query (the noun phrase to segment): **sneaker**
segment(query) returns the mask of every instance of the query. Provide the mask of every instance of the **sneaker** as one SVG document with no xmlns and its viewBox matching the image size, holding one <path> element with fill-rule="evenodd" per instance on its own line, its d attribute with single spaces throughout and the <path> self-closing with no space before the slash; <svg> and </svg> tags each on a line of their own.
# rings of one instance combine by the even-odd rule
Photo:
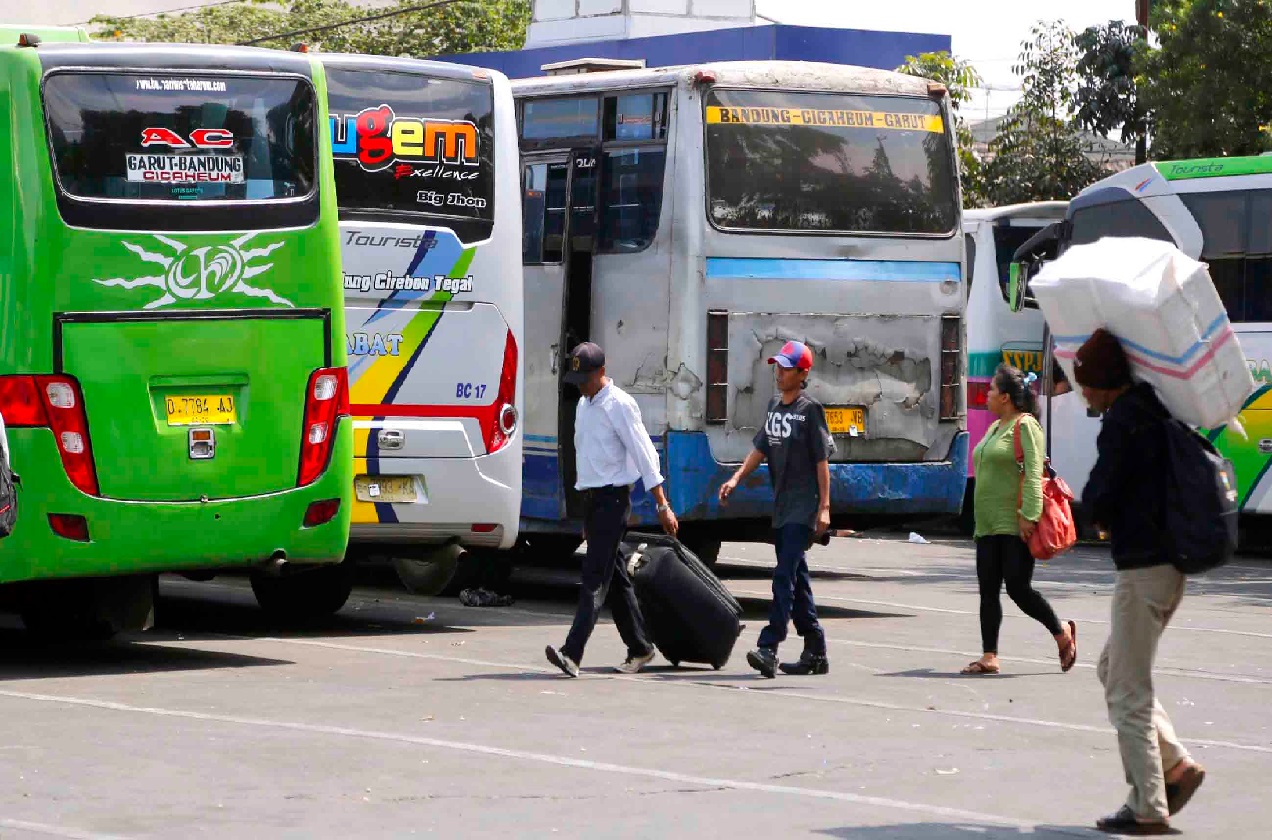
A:
<svg viewBox="0 0 1272 840">
<path fill-rule="evenodd" d="M 829 671 L 829 665 L 827 656 L 823 654 L 814 654 L 804 650 L 797 662 L 793 663 L 783 663 L 778 666 L 783 673 L 789 675 L 826 675 Z"/>
<path fill-rule="evenodd" d="M 776 649 L 760 647 L 747 653 L 747 663 L 766 678 L 771 679 L 775 678 L 778 665 Z"/>
<path fill-rule="evenodd" d="M 648 653 L 638 656 L 629 655 L 622 665 L 615 666 L 615 671 L 622 674 L 634 675 L 640 672 L 655 656 L 655 652 L 651 649 Z"/>
<path fill-rule="evenodd" d="M 545 655 L 550 662 L 561 669 L 566 675 L 572 678 L 577 678 L 579 675 L 579 668 L 577 664 L 557 648 L 550 645 L 545 648 Z"/>
</svg>

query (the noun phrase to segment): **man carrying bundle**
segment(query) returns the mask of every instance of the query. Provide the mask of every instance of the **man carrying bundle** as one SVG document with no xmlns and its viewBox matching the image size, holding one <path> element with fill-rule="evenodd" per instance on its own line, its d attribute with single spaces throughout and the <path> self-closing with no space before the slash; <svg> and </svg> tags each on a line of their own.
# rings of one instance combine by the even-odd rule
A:
<svg viewBox="0 0 1272 840">
<path fill-rule="evenodd" d="M 1104 687 L 1110 720 L 1117 731 L 1122 762 L 1131 791 L 1127 803 L 1115 813 L 1097 820 L 1097 829 L 1124 834 L 1169 834 L 1169 818 L 1180 811 L 1203 782 L 1206 773 L 1179 741 L 1168 716 L 1153 692 L 1152 667 L 1160 638 L 1183 598 L 1186 577 L 1174 567 L 1167 543 L 1166 500 L 1163 488 L 1168 456 L 1165 423 L 1171 416 L 1150 384 L 1133 382 L 1130 364 L 1116 336 L 1100 328 L 1077 350 L 1073 376 L 1089 406 L 1104 415 L 1097 443 L 1098 458 L 1082 496 L 1096 525 L 1110 534 L 1113 559 L 1118 571 L 1113 600 L 1110 634 L 1098 664 L 1098 675 Z"/>
</svg>

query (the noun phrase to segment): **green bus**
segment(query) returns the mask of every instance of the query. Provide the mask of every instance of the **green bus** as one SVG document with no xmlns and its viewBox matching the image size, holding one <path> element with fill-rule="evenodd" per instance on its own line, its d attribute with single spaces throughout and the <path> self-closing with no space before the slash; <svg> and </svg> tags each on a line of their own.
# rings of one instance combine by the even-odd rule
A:
<svg viewBox="0 0 1272 840">
<path fill-rule="evenodd" d="M 261 606 L 292 614 L 333 611 L 343 604 L 351 585 L 343 565 L 351 508 L 352 458 L 338 232 L 323 69 L 313 58 L 295 53 L 223 47 L 48 43 L 26 37 L 0 47 L 0 404 L 8 432 L 12 465 L 20 477 L 18 525 L 0 545 L 0 588 L 28 626 L 100 634 L 149 625 L 158 572 L 181 572 L 197 578 L 228 569 L 249 570 Z"/>
</svg>

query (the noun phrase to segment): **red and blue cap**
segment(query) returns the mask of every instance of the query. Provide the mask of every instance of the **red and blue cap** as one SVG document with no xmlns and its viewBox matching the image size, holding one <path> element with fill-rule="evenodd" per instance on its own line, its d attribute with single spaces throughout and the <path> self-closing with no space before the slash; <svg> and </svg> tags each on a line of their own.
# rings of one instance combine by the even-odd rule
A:
<svg viewBox="0 0 1272 840">
<path fill-rule="evenodd" d="M 787 341 L 778 353 L 768 359 L 768 364 L 776 364 L 784 368 L 796 368 L 800 370 L 811 370 L 813 363 L 813 355 L 811 350 L 803 343 L 796 341 Z"/>
</svg>

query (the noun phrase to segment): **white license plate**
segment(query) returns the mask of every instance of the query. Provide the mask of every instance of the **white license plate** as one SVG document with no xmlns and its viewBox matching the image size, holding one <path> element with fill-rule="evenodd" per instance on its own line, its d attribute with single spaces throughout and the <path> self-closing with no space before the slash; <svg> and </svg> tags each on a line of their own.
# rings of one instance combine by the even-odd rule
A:
<svg viewBox="0 0 1272 840">
<path fill-rule="evenodd" d="M 369 503 L 415 503 L 419 498 L 415 477 L 410 476 L 356 476 L 355 481 L 355 494 L 358 501 Z"/>
</svg>

